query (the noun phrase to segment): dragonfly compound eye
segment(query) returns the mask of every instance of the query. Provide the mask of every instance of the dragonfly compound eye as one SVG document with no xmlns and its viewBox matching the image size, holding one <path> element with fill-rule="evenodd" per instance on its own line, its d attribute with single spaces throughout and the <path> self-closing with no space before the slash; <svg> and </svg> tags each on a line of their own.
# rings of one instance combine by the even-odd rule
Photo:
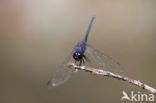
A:
<svg viewBox="0 0 156 103">
<path fill-rule="evenodd" d="M 83 57 L 83 54 L 79 52 L 75 52 L 73 55 L 73 57 L 76 61 L 80 61 Z"/>
</svg>

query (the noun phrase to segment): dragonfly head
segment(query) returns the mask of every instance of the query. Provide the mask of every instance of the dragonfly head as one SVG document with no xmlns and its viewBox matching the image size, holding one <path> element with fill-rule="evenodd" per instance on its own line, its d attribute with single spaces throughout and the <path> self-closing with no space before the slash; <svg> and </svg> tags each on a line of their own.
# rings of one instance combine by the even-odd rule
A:
<svg viewBox="0 0 156 103">
<path fill-rule="evenodd" d="M 77 51 L 73 53 L 73 58 L 77 61 L 81 61 L 83 57 L 83 54 L 80 52 Z"/>
</svg>

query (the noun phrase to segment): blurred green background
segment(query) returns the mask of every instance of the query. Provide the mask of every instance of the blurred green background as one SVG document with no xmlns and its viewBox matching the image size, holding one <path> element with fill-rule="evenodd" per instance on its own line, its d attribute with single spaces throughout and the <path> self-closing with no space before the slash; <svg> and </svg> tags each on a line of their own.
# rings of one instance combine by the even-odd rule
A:
<svg viewBox="0 0 156 103">
<path fill-rule="evenodd" d="M 85 34 L 88 25 L 92 15 L 96 15 L 96 18 L 89 36 L 88 43 L 110 56 L 119 61 L 123 67 L 125 75 L 148 84 L 156 89 L 155 71 L 156 72 L 156 0 L 79 0 L 6 0 L 1 0 L 0 3 L 0 103 L 81 103 L 120 103 L 123 90 L 129 93 L 132 91 L 144 93 L 149 93 L 122 81 L 97 76 L 93 76 L 88 73 L 82 72 L 73 74 L 70 80 L 62 85 L 54 88 L 48 88 L 46 84 L 47 82 L 68 53 L 82 38 Z"/>
</svg>

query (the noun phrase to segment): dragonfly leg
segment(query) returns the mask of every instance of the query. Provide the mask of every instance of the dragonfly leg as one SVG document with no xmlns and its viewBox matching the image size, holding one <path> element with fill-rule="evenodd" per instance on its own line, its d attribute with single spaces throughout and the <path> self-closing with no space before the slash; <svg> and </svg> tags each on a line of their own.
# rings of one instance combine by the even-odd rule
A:
<svg viewBox="0 0 156 103">
<path fill-rule="evenodd" d="M 80 63 L 81 65 L 81 61 L 79 61 L 79 62 L 75 60 L 75 64 L 78 66 L 81 66 Z"/>
<path fill-rule="evenodd" d="M 83 57 L 79 62 L 78 60 L 78 64 L 76 60 L 75 59 L 75 64 L 79 66 L 81 66 L 85 64 L 85 61 Z"/>
<path fill-rule="evenodd" d="M 79 65 L 80 67 L 82 64 L 82 60 L 80 60 Z"/>
<path fill-rule="evenodd" d="M 79 66 L 81 66 L 85 64 L 85 62 L 83 58 L 82 58 L 79 63 Z"/>
<path fill-rule="evenodd" d="M 75 72 L 79 71 L 77 70 L 79 69 L 75 68 Z M 77 66 L 77 61 L 75 59 L 75 63 Z"/>
</svg>

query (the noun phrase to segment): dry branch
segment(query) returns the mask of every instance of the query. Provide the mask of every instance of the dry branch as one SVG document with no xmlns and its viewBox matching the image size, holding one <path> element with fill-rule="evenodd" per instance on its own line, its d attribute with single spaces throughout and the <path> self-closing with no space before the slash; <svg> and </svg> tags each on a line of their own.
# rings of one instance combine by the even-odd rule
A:
<svg viewBox="0 0 156 103">
<path fill-rule="evenodd" d="M 91 72 L 93 74 L 104 76 L 106 76 L 111 78 L 115 78 L 116 79 L 125 81 L 129 83 L 137 86 L 143 89 L 148 91 L 149 92 L 154 94 L 155 96 L 156 92 L 156 89 L 153 88 L 148 85 L 143 83 L 138 80 L 134 80 L 125 76 L 122 76 L 117 74 L 111 73 L 113 72 L 106 71 L 102 69 L 97 69 L 89 67 L 83 66 L 77 66 L 77 65 L 73 63 L 69 63 L 68 62 L 67 67 L 75 69 L 83 70 L 87 72 Z"/>
</svg>

